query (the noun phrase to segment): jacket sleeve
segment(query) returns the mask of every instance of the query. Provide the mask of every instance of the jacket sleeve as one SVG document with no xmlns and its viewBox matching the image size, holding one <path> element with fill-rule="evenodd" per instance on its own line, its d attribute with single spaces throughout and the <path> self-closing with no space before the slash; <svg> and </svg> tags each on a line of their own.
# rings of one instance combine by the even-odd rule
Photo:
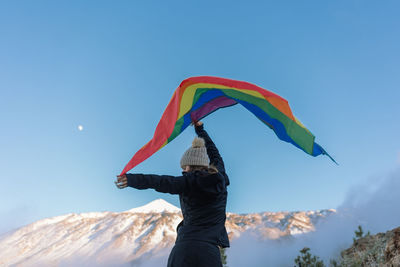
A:
<svg viewBox="0 0 400 267">
<path fill-rule="evenodd" d="M 205 143 L 208 155 L 210 160 L 210 164 L 214 166 L 218 169 L 219 172 L 225 172 L 225 169 L 223 160 L 217 148 L 212 140 L 204 129 L 203 125 L 199 126 L 196 126 L 195 129 L 197 135 L 205 140 Z"/>
<path fill-rule="evenodd" d="M 180 194 L 189 189 L 189 184 L 187 179 L 183 176 L 170 176 L 164 175 L 142 174 L 126 174 L 128 186 L 138 189 L 154 189 L 159 192 L 165 193 L 176 194 Z"/>
</svg>

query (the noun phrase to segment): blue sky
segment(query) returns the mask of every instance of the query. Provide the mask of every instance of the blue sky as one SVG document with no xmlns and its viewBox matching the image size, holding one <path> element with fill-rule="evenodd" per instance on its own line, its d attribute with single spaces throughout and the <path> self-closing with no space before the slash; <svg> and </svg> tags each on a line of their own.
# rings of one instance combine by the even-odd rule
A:
<svg viewBox="0 0 400 267">
<path fill-rule="evenodd" d="M 381 175 L 398 167 L 400 163 L 399 121 L 400 77 L 400 25 L 398 1 L 91 1 L 1 1 L 0 6 L 0 201 L 0 215 L 22 223 L 72 212 L 103 211 L 123 211 L 161 197 L 179 207 L 178 197 L 149 190 L 141 191 L 132 189 L 118 190 L 113 183 L 115 177 L 138 149 L 151 139 L 155 128 L 174 91 L 181 81 L 189 76 L 210 75 L 248 81 L 279 94 L 288 100 L 294 113 L 315 135 L 317 140 L 341 165 L 335 165 L 326 157 L 311 157 L 293 146 L 278 140 L 272 131 L 239 105 L 215 113 L 204 120 L 205 126 L 222 153 L 231 181 L 227 211 L 242 213 L 248 212 L 334 208 L 340 205 L 349 189 L 357 184 L 378 180 Z M 180 175 L 179 160 L 194 136 L 194 129 L 189 129 L 132 172 Z M 83 125 L 83 131 L 78 131 L 78 125 Z"/>
</svg>

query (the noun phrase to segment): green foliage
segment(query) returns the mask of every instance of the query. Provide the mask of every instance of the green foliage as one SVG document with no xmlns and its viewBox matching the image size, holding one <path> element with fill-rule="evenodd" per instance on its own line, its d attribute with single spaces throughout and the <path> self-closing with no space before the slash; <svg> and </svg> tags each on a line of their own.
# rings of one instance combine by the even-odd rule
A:
<svg viewBox="0 0 400 267">
<path fill-rule="evenodd" d="M 336 260 L 331 259 L 330 262 L 330 267 L 339 267 L 340 266 L 340 262 L 339 264 Z"/>
<path fill-rule="evenodd" d="M 228 267 L 227 262 L 226 248 L 223 248 L 219 247 L 220 250 L 221 260 L 223 267 Z"/>
<path fill-rule="evenodd" d="M 373 264 L 378 264 L 380 266 L 379 264 L 383 264 L 382 255 L 384 255 L 384 244 L 376 243 L 370 248 L 366 251 L 362 253 L 355 254 L 355 257 L 347 257 L 345 258 L 341 257 L 337 260 L 331 259 L 329 263 L 329 267 L 348 267 L 371 266 L 376 266 Z M 300 250 L 300 254 L 295 260 L 295 267 L 325 267 L 323 261 L 319 259 L 319 257 L 312 255 L 309 251 L 311 249 L 306 247 Z M 370 236 L 370 232 L 365 233 L 360 224 L 355 232 L 355 236 L 353 239 L 354 243 L 361 238 L 365 237 Z"/>
<path fill-rule="evenodd" d="M 375 264 L 379 261 L 373 260 L 372 261 L 367 257 L 371 257 L 371 255 L 376 255 L 377 245 L 373 245 L 375 246 L 371 249 L 367 251 L 367 253 L 363 252 L 363 253 L 360 252 L 351 257 L 344 257 L 346 258 L 340 257 L 339 259 L 335 260 L 330 260 L 330 267 L 349 267 L 370 266 L 375 266 Z M 368 236 L 370 236 L 370 232 L 369 231 L 365 234 L 363 229 L 362 228 L 360 224 L 354 232 L 356 236 L 352 239 L 354 243 L 361 238 Z M 366 265 L 364 264 L 369 263 Z M 367 265 L 370 264 L 372 265 Z"/>
<path fill-rule="evenodd" d="M 368 230 L 367 234 L 364 235 L 364 232 L 360 224 L 358 227 L 358 230 L 355 231 L 355 238 L 353 238 L 353 243 L 355 243 L 358 239 L 368 236 L 370 236 L 370 232 Z"/>
<path fill-rule="evenodd" d="M 304 247 L 301 251 L 300 249 L 300 254 L 295 260 L 295 267 L 325 267 L 325 266 L 322 260 L 319 260 L 319 257 L 311 255 L 310 250 L 310 248 Z"/>
</svg>

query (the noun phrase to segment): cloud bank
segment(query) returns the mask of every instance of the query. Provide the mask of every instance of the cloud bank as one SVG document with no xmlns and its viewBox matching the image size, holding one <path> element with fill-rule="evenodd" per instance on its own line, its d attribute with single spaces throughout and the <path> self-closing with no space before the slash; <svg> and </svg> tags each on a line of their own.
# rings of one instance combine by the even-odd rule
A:
<svg viewBox="0 0 400 267">
<path fill-rule="evenodd" d="M 244 235 L 237 239 L 232 241 L 231 248 L 227 250 L 228 258 L 228 263 L 229 267 L 250 266 L 294 266 L 294 260 L 299 254 L 299 250 L 305 247 L 311 248 L 311 253 L 318 256 L 328 264 L 330 259 L 338 258 L 341 250 L 348 248 L 352 244 L 355 231 L 358 225 L 361 225 L 365 231 L 369 231 L 373 234 L 380 232 L 384 232 L 400 226 L 400 168 L 392 173 L 387 175 L 378 181 L 369 181 L 365 184 L 353 187 L 348 193 L 344 203 L 337 208 L 337 214 L 330 217 L 316 226 L 316 231 L 308 234 L 282 240 L 267 240 L 261 241 L 257 237 L 250 233 Z"/>
</svg>

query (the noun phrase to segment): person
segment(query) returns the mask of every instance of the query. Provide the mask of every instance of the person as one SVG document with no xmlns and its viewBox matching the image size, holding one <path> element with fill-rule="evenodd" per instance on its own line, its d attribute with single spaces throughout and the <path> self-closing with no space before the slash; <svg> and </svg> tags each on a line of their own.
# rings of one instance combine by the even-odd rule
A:
<svg viewBox="0 0 400 267">
<path fill-rule="evenodd" d="M 174 194 L 179 194 L 180 203 L 183 219 L 177 226 L 177 236 L 175 244 L 168 258 L 168 267 L 206 267 L 221 267 L 222 263 L 219 248 L 229 247 L 229 241 L 225 225 L 226 218 L 227 188 L 230 182 L 225 170 L 224 162 L 216 146 L 205 130 L 202 121 L 194 122 L 195 130 L 198 136 L 193 141 L 192 147 L 186 150 L 181 159 L 182 176 L 176 176 L 145 174 L 128 174 L 121 176 L 117 176 L 116 184 L 118 188 L 132 187 L 138 189 L 154 189 L 159 192 Z"/>
</svg>

